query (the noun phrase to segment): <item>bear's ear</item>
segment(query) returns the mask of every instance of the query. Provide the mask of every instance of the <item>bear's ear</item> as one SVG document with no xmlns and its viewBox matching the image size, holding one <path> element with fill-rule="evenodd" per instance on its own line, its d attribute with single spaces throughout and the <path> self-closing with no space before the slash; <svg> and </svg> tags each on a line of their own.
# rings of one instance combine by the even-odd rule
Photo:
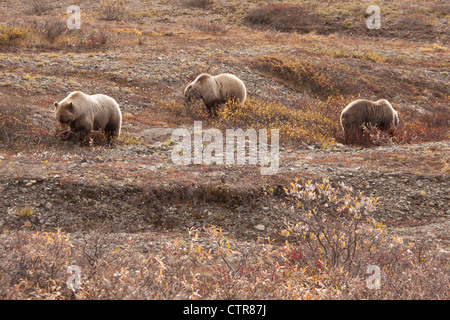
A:
<svg viewBox="0 0 450 320">
<path fill-rule="evenodd" d="M 58 102 L 54 102 L 55 110 L 58 106 Z"/>
</svg>

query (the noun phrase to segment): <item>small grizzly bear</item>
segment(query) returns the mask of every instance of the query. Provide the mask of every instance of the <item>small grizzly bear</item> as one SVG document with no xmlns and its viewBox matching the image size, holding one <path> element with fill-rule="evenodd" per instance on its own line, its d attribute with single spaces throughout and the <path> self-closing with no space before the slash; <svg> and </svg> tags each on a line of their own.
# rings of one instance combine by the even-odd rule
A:
<svg viewBox="0 0 450 320">
<path fill-rule="evenodd" d="M 238 101 L 242 105 L 244 104 L 247 94 L 246 88 L 243 82 L 234 75 L 226 73 L 214 76 L 204 73 L 198 76 L 194 81 L 187 86 L 184 92 L 185 103 L 188 104 L 194 99 L 201 99 L 204 103 L 207 109 L 210 114 L 215 114 L 219 105 L 224 103 L 231 99 Z"/>
<path fill-rule="evenodd" d="M 358 99 L 346 106 L 341 113 L 340 120 L 341 125 L 344 132 L 345 141 L 348 142 L 352 141 L 355 136 L 353 135 L 363 135 L 363 124 L 373 125 L 382 131 L 388 131 L 397 127 L 399 122 L 398 114 L 387 100 L 383 99 L 374 102 L 369 100 L 362 99 Z"/>
<path fill-rule="evenodd" d="M 122 121 L 122 114 L 118 104 L 114 99 L 106 95 L 101 94 L 89 95 L 76 91 L 69 94 L 66 98 L 59 102 L 55 102 L 56 119 L 61 125 L 61 127 L 70 127 L 70 130 L 80 135 L 80 141 L 83 141 L 92 130 L 102 130 L 106 135 L 107 140 L 110 145 L 112 139 L 120 136 Z"/>
</svg>

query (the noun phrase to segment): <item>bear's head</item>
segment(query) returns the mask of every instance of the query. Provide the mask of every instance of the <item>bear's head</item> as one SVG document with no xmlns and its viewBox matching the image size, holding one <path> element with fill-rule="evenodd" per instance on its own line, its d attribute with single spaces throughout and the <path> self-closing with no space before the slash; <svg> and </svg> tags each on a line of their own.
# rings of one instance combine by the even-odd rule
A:
<svg viewBox="0 0 450 320">
<path fill-rule="evenodd" d="M 203 73 L 198 76 L 192 83 L 187 86 L 184 92 L 185 103 L 189 103 L 193 100 L 200 99 L 204 99 L 205 95 L 209 90 L 211 85 L 209 84 L 213 77 L 207 73 Z"/>
<path fill-rule="evenodd" d="M 202 98 L 201 97 L 201 95 L 198 89 L 195 84 L 196 83 L 194 83 L 187 86 L 184 92 L 184 99 L 185 103 L 191 103 L 193 99 L 194 100 Z"/>
<path fill-rule="evenodd" d="M 56 115 L 56 119 L 59 123 L 63 124 L 68 125 L 76 119 L 75 107 L 72 101 L 68 101 L 66 102 L 64 101 L 60 103 L 54 102 Z"/>
</svg>

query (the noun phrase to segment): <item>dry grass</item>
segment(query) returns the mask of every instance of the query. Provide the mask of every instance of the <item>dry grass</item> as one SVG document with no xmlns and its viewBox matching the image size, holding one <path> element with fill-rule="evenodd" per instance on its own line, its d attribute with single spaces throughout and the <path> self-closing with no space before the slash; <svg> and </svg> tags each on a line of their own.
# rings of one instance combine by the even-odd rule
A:
<svg viewBox="0 0 450 320">
<path fill-rule="evenodd" d="M 450 108 L 446 106 L 432 108 L 433 111 L 419 114 L 410 109 L 399 110 L 400 125 L 394 136 L 393 141 L 399 144 L 406 144 L 435 141 L 444 141 L 450 139 L 450 134 L 448 129 L 450 126 Z"/>
<path fill-rule="evenodd" d="M 7 47 L 16 45 L 26 39 L 30 33 L 30 29 L 28 28 L 16 26 L 0 26 L 0 45 Z"/>
<path fill-rule="evenodd" d="M 208 20 L 203 18 L 197 21 L 193 24 L 195 28 L 201 31 L 206 33 L 219 34 L 226 34 L 228 30 L 228 27 L 220 22 Z"/>
<path fill-rule="evenodd" d="M 144 246 L 142 242 L 149 243 L 144 236 L 132 238 L 115 232 L 106 224 L 75 239 L 61 231 L 54 233 L 37 232 L 33 233 L 19 232 L 4 237 L 0 249 L 0 298 L 17 299 L 32 297 L 37 299 L 295 299 L 443 299 L 448 296 L 448 260 L 428 254 L 403 242 L 401 238 L 386 235 L 383 228 L 373 223 L 368 217 L 375 208 L 376 200 L 359 195 L 343 184 L 336 185 L 326 179 L 321 182 L 294 182 L 289 190 L 287 202 L 277 202 L 278 210 L 289 210 L 291 217 L 277 239 L 261 239 L 243 244 L 226 235 L 220 228 L 210 227 L 202 231 L 191 229 L 188 238 L 173 237 L 156 246 Z M 73 293 L 67 287 L 69 264 L 81 267 L 80 288 Z M 381 287 L 378 291 L 367 286 L 367 265 L 375 265 L 380 269 Z"/>
<path fill-rule="evenodd" d="M 53 1 L 51 0 L 33 0 L 29 1 L 29 13 L 37 15 L 44 15 L 48 13 L 53 9 L 54 5 Z"/>
<path fill-rule="evenodd" d="M 66 205 L 74 220 L 81 221 L 75 233 L 52 232 L 36 222 L 45 205 L 36 196 L 36 202 L 3 207 L 18 226 L 9 231 L 3 224 L 0 237 L 0 299 L 420 299 L 448 299 L 448 258 L 433 251 L 388 235 L 385 228 L 369 218 L 377 211 L 377 199 L 365 196 L 343 184 L 327 181 L 295 181 L 283 195 L 274 196 L 274 190 L 250 200 L 238 194 L 237 189 L 262 188 L 263 180 L 254 180 L 250 169 L 229 171 L 221 177 L 213 176 L 215 166 L 188 166 L 176 169 L 166 168 L 162 158 L 171 144 L 150 148 L 144 130 L 201 120 L 223 132 L 230 128 L 280 129 L 280 144 L 295 148 L 305 144 L 327 147 L 343 141 L 339 120 L 340 111 L 359 95 L 385 95 L 389 93 L 405 105 L 421 101 L 422 91 L 405 91 L 410 73 L 397 71 L 397 63 L 409 71 L 430 75 L 413 83 L 416 88 L 432 88 L 426 113 L 417 113 L 415 109 L 399 108 L 400 126 L 391 137 L 372 128 L 357 143 L 365 146 L 448 140 L 449 109 L 442 107 L 448 100 L 439 82 L 443 74 L 436 66 L 445 67 L 446 37 L 436 31 L 448 16 L 448 5 L 427 1 L 391 3 L 383 0 L 384 26 L 391 27 L 369 34 L 362 24 L 365 6 L 349 1 L 306 1 L 258 6 L 260 2 L 183 1 L 178 3 L 158 2 L 158 10 L 148 10 L 149 2 L 109 1 L 93 2 L 83 12 L 83 30 L 65 30 L 63 17 L 40 15 L 38 7 L 30 18 L 20 12 L 0 27 L 1 71 L 6 77 L 0 88 L 5 99 L 0 104 L 0 163 L 6 164 L 13 153 L 15 158 L 4 171 L 19 179 L 35 171 L 55 178 L 49 182 L 56 203 Z M 36 117 L 37 109 L 46 106 L 41 100 L 52 100 L 71 88 L 70 80 L 78 87 L 116 92 L 124 102 L 124 129 L 115 149 L 104 149 L 96 145 L 104 142 L 101 133 L 94 135 L 94 148 L 75 147 L 77 136 L 63 143 L 51 116 Z M 166 205 L 202 201 L 218 210 L 215 221 L 228 219 L 220 210 L 235 203 L 252 205 L 268 200 L 273 210 L 289 217 L 274 238 L 238 240 L 220 228 L 191 229 L 186 236 L 181 227 L 206 220 L 186 218 L 182 223 L 162 209 L 153 214 L 147 206 L 153 196 Z M 249 97 L 244 106 L 225 104 L 214 118 L 210 118 L 201 102 L 188 110 L 172 99 L 186 82 L 200 73 L 235 69 L 245 76 L 249 70 Z M 81 266 L 81 288 L 74 293 L 66 287 L 68 265 Z M 371 290 L 366 285 L 368 263 L 381 269 L 381 290 Z M 118 192 L 111 183 L 152 186 L 155 194 Z M 142 227 L 131 222 L 125 227 L 122 212 L 133 212 L 139 205 L 145 222 Z M 85 204 L 71 194 L 70 184 L 77 193 L 91 182 L 102 187 L 85 191 L 94 194 Z M 176 234 L 121 233 L 129 227 L 139 232 L 148 226 L 172 229 Z M 447 174 L 448 168 L 443 151 L 434 159 L 445 164 L 430 174 Z M 365 159 L 372 162 L 367 166 L 377 171 L 380 154 L 370 151 Z M 375 71 L 385 72 L 371 88 L 365 79 Z M 433 161 L 413 155 L 407 163 L 421 162 L 420 171 Z M 41 86 L 28 85 L 36 75 L 53 80 Z M 357 35 L 354 39 L 318 35 L 313 32 L 327 34 L 332 32 Z M 332 169 L 331 155 L 320 150 L 321 159 Z M 200 9 L 211 10 L 215 17 L 199 19 Z M 275 92 L 268 99 L 260 86 L 261 82 Z M 59 58 L 52 61 L 39 54 L 49 51 Z M 397 165 L 386 174 L 407 166 L 400 157 Z M 38 193 L 30 186 L 20 199 Z M 343 153 L 338 155 L 358 166 L 363 166 Z M 415 38 L 435 41 L 434 45 L 416 42 Z M 109 210 L 121 217 L 110 222 Z M 53 149 L 55 155 L 47 159 L 44 152 Z M 311 35 L 285 34 L 278 31 L 306 33 Z M 371 36 L 386 37 L 376 43 Z M 247 232 L 244 226 L 231 231 Z M 186 187 L 193 182 L 199 183 L 193 188 Z M 405 14 L 402 18 L 398 13 L 400 7 Z M 259 31 L 260 27 L 277 31 Z M 221 178 L 229 185 L 224 189 Z M 126 21 L 131 16 L 139 21 Z"/>
<path fill-rule="evenodd" d="M 214 0 L 185 0 L 185 5 L 189 7 L 199 8 L 203 9 L 207 9 L 211 8 L 214 4 Z"/>
<path fill-rule="evenodd" d="M 126 18 L 126 13 L 127 13 L 125 1 L 121 0 L 101 0 L 99 3 L 98 7 L 98 11 L 100 16 L 100 19 L 108 21 L 120 21 Z"/>
<path fill-rule="evenodd" d="M 1 104 L 0 107 L 0 145 L 9 148 L 32 148 L 38 145 L 51 145 L 54 141 L 54 135 L 53 137 L 54 128 L 48 127 L 42 127 L 35 124 L 29 120 L 30 116 L 30 110 L 28 109 L 15 106 L 13 107 Z"/>
<path fill-rule="evenodd" d="M 448 130 L 450 123 L 449 108 L 443 107 L 442 109 L 438 108 L 433 112 L 418 114 L 407 109 L 399 111 L 400 123 L 398 128 L 385 131 L 380 130 L 375 126 L 363 124 L 361 130 L 357 129 L 349 133 L 348 137 L 347 144 L 360 145 L 366 147 L 400 144 L 408 144 L 423 143 L 435 141 L 445 141 L 450 138 Z"/>
<path fill-rule="evenodd" d="M 337 140 L 341 138 L 338 116 L 342 104 L 351 100 L 341 97 L 337 97 L 324 102 L 319 100 L 293 101 L 291 105 L 287 106 L 276 101 L 248 98 L 244 106 L 228 103 L 218 110 L 217 116 L 211 119 L 203 106 L 199 103 L 187 109 L 184 105 L 173 102 L 162 104 L 162 109 L 169 111 L 178 117 L 207 121 L 212 126 L 222 131 L 231 128 L 252 129 L 256 130 L 267 129 L 269 134 L 271 129 L 279 129 L 280 143 L 284 145 L 297 146 L 304 144 L 313 144 L 323 147 L 327 147 L 335 144 Z"/>
<path fill-rule="evenodd" d="M 202 120 L 207 122 L 212 126 L 222 131 L 228 128 L 258 129 L 280 129 L 280 143 L 284 145 L 297 146 L 304 144 L 315 145 L 326 148 L 344 140 L 339 118 L 343 108 L 356 98 L 354 96 L 334 96 L 324 101 L 320 99 L 291 99 L 289 104 L 284 105 L 276 101 L 249 98 L 243 107 L 230 103 L 226 104 L 219 109 L 216 117 L 211 119 L 205 108 L 200 102 L 189 108 L 173 101 L 168 103 L 162 101 L 161 109 L 169 112 L 178 118 L 191 121 L 196 120 Z M 418 114 L 409 109 L 399 110 L 400 124 L 397 129 L 384 132 L 374 127 L 365 127 L 362 135 L 357 132 L 349 139 L 348 143 L 367 147 L 394 144 L 403 144 L 420 143 L 434 141 L 442 141 L 449 139 L 448 128 L 450 121 L 448 107 L 435 107 L 433 112 Z"/>
<path fill-rule="evenodd" d="M 251 26 L 288 32 L 327 34 L 338 33 L 365 35 L 378 37 L 395 35 L 404 38 L 418 38 L 444 40 L 448 41 L 448 35 L 432 27 L 437 24 L 446 24 L 445 18 L 448 17 L 448 5 L 422 1 L 418 1 L 413 4 L 401 2 L 394 3 L 386 1 L 380 1 L 376 4 L 382 9 L 382 28 L 370 30 L 366 27 L 366 21 L 369 15 L 365 12 L 368 7 L 374 4 L 369 1 L 357 2 L 344 0 L 332 2 L 328 1 L 292 1 L 292 3 L 271 3 L 252 8 L 243 16 L 243 20 Z M 431 12 L 433 17 L 429 17 Z"/>
<path fill-rule="evenodd" d="M 314 94 L 323 97 L 360 93 L 363 89 L 361 85 L 361 75 L 358 71 L 348 66 L 344 65 L 326 62 L 314 62 L 302 60 L 295 60 L 291 58 L 281 58 L 273 56 L 264 56 L 253 61 L 253 66 L 258 70 L 283 82 L 296 89 L 309 91 Z"/>
<path fill-rule="evenodd" d="M 308 33 L 312 31 L 318 31 L 318 33 L 325 33 L 329 32 L 324 28 L 320 28 L 324 23 L 324 19 L 320 16 L 308 10 L 307 6 L 295 4 L 267 4 L 267 5 L 254 9 L 247 14 L 244 18 L 244 21 L 252 25 L 269 27 L 279 31 L 291 32 Z"/>
</svg>

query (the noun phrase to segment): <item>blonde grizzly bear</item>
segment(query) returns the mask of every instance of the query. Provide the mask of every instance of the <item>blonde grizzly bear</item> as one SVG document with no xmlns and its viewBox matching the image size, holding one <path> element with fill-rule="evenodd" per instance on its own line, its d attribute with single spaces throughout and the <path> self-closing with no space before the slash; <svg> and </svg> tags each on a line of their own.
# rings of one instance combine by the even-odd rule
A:
<svg viewBox="0 0 450 320">
<path fill-rule="evenodd" d="M 386 99 L 381 99 L 375 102 L 363 99 L 358 99 L 346 106 L 341 113 L 340 120 L 341 125 L 344 132 L 345 141 L 348 142 L 352 141 L 355 137 L 355 135 L 363 135 L 363 124 L 368 124 L 374 126 L 383 131 L 388 131 L 397 127 L 399 122 L 399 118 L 397 113 Z"/>
<path fill-rule="evenodd" d="M 56 120 L 61 124 L 61 128 L 69 126 L 72 131 L 80 134 L 80 141 L 83 141 L 92 130 L 102 130 L 106 135 L 108 143 L 111 143 L 111 140 L 120 136 L 122 120 L 122 114 L 118 104 L 113 98 L 103 94 L 89 95 L 76 91 L 69 94 L 66 98 L 59 102 L 55 102 Z"/>
<path fill-rule="evenodd" d="M 185 102 L 187 104 L 191 103 L 193 99 L 201 99 L 204 103 L 207 109 L 210 114 L 215 114 L 219 105 L 224 103 L 231 99 L 236 101 L 243 105 L 246 99 L 247 93 L 244 83 L 234 75 L 226 73 L 214 76 L 204 73 L 198 76 L 194 81 L 187 86 L 184 92 Z"/>
</svg>

